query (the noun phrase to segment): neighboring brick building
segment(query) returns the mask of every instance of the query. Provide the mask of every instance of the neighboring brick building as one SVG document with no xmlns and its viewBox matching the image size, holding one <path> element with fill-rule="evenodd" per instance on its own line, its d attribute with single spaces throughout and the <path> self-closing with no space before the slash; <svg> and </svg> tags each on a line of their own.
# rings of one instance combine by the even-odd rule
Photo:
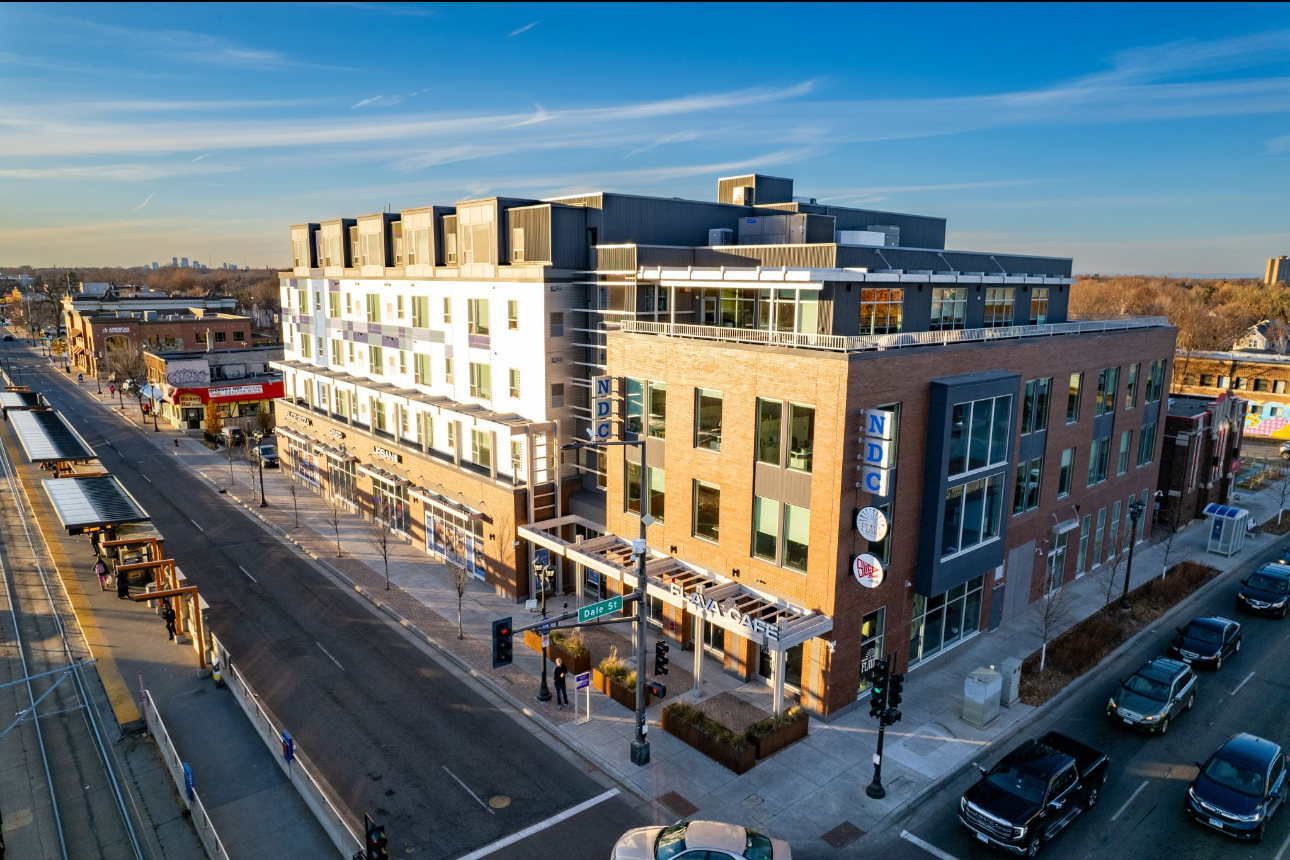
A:
<svg viewBox="0 0 1290 860">
<path fill-rule="evenodd" d="M 1285 441 L 1290 440 L 1290 356 L 1273 352 L 1231 351 L 1227 352 L 1212 352 L 1180 353 L 1175 363 L 1172 389 L 1175 393 L 1212 397 L 1230 391 L 1248 403 L 1244 421 L 1245 437 Z"/>
<path fill-rule="evenodd" d="M 156 353 L 144 351 L 149 389 L 144 389 L 162 418 L 178 429 L 206 429 L 206 404 L 215 403 L 226 427 L 238 427 L 249 433 L 262 431 L 260 416 L 261 410 L 272 411 L 272 402 L 284 394 L 281 375 L 271 367 L 270 362 L 282 360 L 283 352 L 281 344 L 242 349 Z"/>
<path fill-rule="evenodd" d="M 1241 462 L 1241 448 L 1246 425 L 1247 402 L 1225 392 L 1213 397 L 1174 394 L 1169 398 L 1160 468 L 1157 522 L 1175 530 L 1185 527 L 1192 519 L 1202 518 L 1206 504 L 1231 502 Z"/>
</svg>

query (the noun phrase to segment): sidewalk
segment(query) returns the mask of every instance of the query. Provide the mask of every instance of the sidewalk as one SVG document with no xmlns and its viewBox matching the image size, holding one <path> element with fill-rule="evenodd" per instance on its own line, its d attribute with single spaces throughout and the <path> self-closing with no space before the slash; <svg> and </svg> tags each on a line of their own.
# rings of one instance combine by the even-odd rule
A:
<svg viewBox="0 0 1290 860">
<path fill-rule="evenodd" d="M 119 676 L 109 688 L 125 685 L 137 699 L 140 682 L 146 687 L 182 760 L 191 765 L 195 786 L 231 859 L 246 860 L 268 856 L 331 857 L 337 852 L 304 802 L 279 769 L 273 757 L 228 690 L 215 689 L 212 679 L 200 677 L 191 646 L 168 641 L 163 621 L 152 606 L 118 601 L 114 590 L 101 591 L 91 568 L 92 551 L 87 538 L 63 532 L 38 483 L 44 474 L 27 462 L 15 463 L 38 517 L 46 521 L 42 530 L 66 590 L 78 605 L 77 614 L 82 628 L 92 627 L 100 643 L 95 656 L 111 654 L 112 673 Z M 147 796 L 159 789 L 179 804 L 177 790 L 156 749 L 144 741 L 151 765 L 146 772 L 135 771 L 136 784 Z M 15 450 L 12 434 L 6 432 L 6 442 Z M 200 846 L 192 853 L 175 856 L 201 856 Z M 157 837 L 175 839 L 158 828 Z M 178 819 L 191 834 L 191 826 L 183 819 Z M 137 701 L 129 711 L 137 718 Z M 128 735 L 131 748 L 140 743 Z"/>
<path fill-rule="evenodd" d="M 472 580 L 462 603 L 464 639 L 457 639 L 457 597 L 448 566 L 406 542 L 393 545 L 387 590 L 381 556 L 371 544 L 371 523 L 346 512 L 340 526 L 341 555 L 328 518 L 330 504 L 304 486 L 296 485 L 297 522 L 287 476 L 275 469 L 263 473 L 269 507 L 258 507 L 258 476 L 253 488 L 250 470 L 235 450 L 232 483 L 226 456 L 174 431 L 155 434 L 147 430 L 163 451 L 181 460 L 335 573 L 405 626 L 415 630 L 468 673 L 498 689 L 517 706 L 641 797 L 659 803 L 654 812 L 659 821 L 691 816 L 742 823 L 791 841 L 796 857 L 831 857 L 1017 726 L 1036 709 L 1018 704 L 982 730 L 960 720 L 963 681 L 971 670 L 1013 657 L 1023 659 L 1041 646 L 1035 628 L 1036 604 L 1003 628 L 977 635 L 913 671 L 906 685 L 902 722 L 886 732 L 883 769 L 887 798 L 874 801 L 863 792 L 871 777 L 878 730 L 863 706 L 827 722 L 811 719 L 810 735 L 739 777 L 659 729 L 661 706 L 690 691 L 689 652 L 673 651 L 669 699 L 649 707 L 652 764 L 642 769 L 630 763 L 628 753 L 634 729 L 632 713 L 595 691 L 591 695 L 592 721 L 576 726 L 572 711 L 534 701 L 540 670 L 539 655 L 517 642 L 513 666 L 491 669 L 491 622 L 510 615 L 519 626 L 537 618 L 483 584 Z M 1170 550 L 1170 565 L 1191 558 L 1227 572 L 1266 550 L 1276 538 L 1251 534 L 1241 552 L 1229 558 L 1205 553 L 1208 529 L 1198 521 L 1177 536 Z M 727 691 L 768 710 L 769 688 L 760 682 L 743 683 L 721 671 L 706 671 L 703 698 Z M 1072 597 L 1071 624 L 1105 605 L 1096 577 L 1089 574 L 1067 585 Z M 1135 549 L 1131 588 L 1162 573 L 1164 547 L 1142 544 Z M 1234 504 L 1251 510 L 1252 521 L 1261 522 L 1276 513 L 1276 499 L 1267 491 L 1239 492 Z M 603 656 L 605 639 L 598 630 L 595 657 Z M 569 594 L 556 602 L 575 605 L 577 598 Z M 620 646 L 621 655 L 631 657 L 630 647 Z"/>
</svg>

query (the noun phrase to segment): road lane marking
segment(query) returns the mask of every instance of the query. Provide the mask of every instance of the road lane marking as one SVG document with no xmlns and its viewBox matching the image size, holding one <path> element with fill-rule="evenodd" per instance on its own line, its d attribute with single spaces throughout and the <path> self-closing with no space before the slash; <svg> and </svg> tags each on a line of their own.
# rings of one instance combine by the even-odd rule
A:
<svg viewBox="0 0 1290 860">
<path fill-rule="evenodd" d="M 1287 837 L 1286 841 L 1284 842 L 1274 858 L 1274 860 L 1282 860 L 1283 857 L 1290 848 L 1290 837 Z"/>
<path fill-rule="evenodd" d="M 1254 677 L 1255 672 L 1251 671 L 1231 692 L 1229 695 L 1234 696 L 1250 679 Z"/>
<path fill-rule="evenodd" d="M 490 807 L 480 798 L 455 774 L 445 766 L 441 766 L 460 786 L 488 812 L 495 815 L 495 811 Z"/>
<path fill-rule="evenodd" d="M 315 643 L 330 660 L 340 669 L 344 671 L 343 665 L 332 655 L 328 652 L 326 648 L 316 641 Z"/>
<path fill-rule="evenodd" d="M 588 809 L 619 794 L 619 789 L 611 789 L 603 793 L 542 821 L 462 856 L 457 860 L 478 860 L 517 842 L 521 841 L 543 830 L 579 814 Z"/>
<path fill-rule="evenodd" d="M 940 849 L 905 830 L 902 830 L 901 837 L 941 860 L 958 860 L 954 856 Z"/>
<path fill-rule="evenodd" d="M 204 529 L 191 518 L 190 517 L 190 522 L 202 532 L 204 533 Z"/>
<path fill-rule="evenodd" d="M 242 566 L 238 565 L 238 568 L 249 578 L 254 582 L 258 584 L 258 580 L 257 580 Z"/>
<path fill-rule="evenodd" d="M 1111 821 L 1116 821 L 1127 809 L 1137 797 L 1149 784 L 1149 780 L 1144 780 L 1141 785 L 1137 788 L 1116 813 L 1112 816 Z"/>
<path fill-rule="evenodd" d="M 150 484 L 153 483 L 150 479 L 146 474 L 140 476 Z"/>
</svg>

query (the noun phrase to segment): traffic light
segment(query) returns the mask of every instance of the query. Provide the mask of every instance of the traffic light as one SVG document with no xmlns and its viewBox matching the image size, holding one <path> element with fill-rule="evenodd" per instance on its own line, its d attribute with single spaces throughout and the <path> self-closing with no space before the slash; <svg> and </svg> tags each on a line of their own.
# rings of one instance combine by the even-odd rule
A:
<svg viewBox="0 0 1290 860">
<path fill-rule="evenodd" d="M 652 697 L 657 698 L 664 698 L 666 695 L 666 686 L 657 680 L 652 680 L 648 682 L 647 687 Z"/>
<path fill-rule="evenodd" d="M 654 672 L 655 676 L 668 674 L 668 666 L 669 660 L 668 656 L 669 647 L 664 639 L 656 640 L 655 648 L 654 667 Z"/>
<path fill-rule="evenodd" d="M 365 816 L 366 820 L 365 841 L 365 860 L 388 860 L 387 845 L 388 840 L 385 835 L 384 826 L 376 824 Z"/>
<path fill-rule="evenodd" d="M 883 718 L 884 725 L 892 725 L 900 720 L 902 715 L 898 707 L 902 701 L 903 683 L 905 677 L 902 673 L 890 672 L 886 688 L 886 708 Z"/>
<path fill-rule="evenodd" d="M 513 661 L 513 638 L 514 634 L 511 617 L 494 620 L 492 629 L 493 639 L 493 668 L 498 668 L 506 665 L 510 665 Z"/>
<path fill-rule="evenodd" d="M 886 660 L 877 660 L 873 668 L 870 707 L 870 717 L 879 717 L 887 708 L 887 678 L 890 668 Z"/>
</svg>

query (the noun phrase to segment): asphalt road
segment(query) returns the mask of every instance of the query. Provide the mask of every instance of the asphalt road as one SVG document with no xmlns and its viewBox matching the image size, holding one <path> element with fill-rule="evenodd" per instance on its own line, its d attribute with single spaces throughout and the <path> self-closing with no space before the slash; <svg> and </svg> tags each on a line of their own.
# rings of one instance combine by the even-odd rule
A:
<svg viewBox="0 0 1290 860">
<path fill-rule="evenodd" d="M 1143 735 L 1107 719 L 1104 708 L 1120 677 L 1126 677 L 1148 659 L 1165 654 L 1174 628 L 1161 625 L 1123 656 L 1102 668 L 1099 676 L 1003 747 L 993 747 L 979 761 L 991 765 L 1019 741 L 1057 729 L 1098 748 L 1111 756 L 1109 775 L 1097 807 L 1081 815 L 1040 852 L 1040 857 L 1195 860 L 1258 858 L 1281 860 L 1290 854 L 1290 811 L 1276 814 L 1261 845 L 1244 844 L 1188 820 L 1182 812 L 1183 797 L 1197 766 L 1230 736 L 1243 730 L 1290 746 L 1290 725 L 1285 716 L 1290 699 L 1290 675 L 1286 674 L 1284 653 L 1290 645 L 1290 621 L 1241 615 L 1236 606 L 1239 577 L 1229 576 L 1176 623 L 1182 624 L 1195 615 L 1220 615 L 1242 621 L 1243 649 L 1218 671 L 1199 670 L 1198 698 L 1193 710 L 1175 719 L 1165 736 Z M 901 860 L 963 860 L 1004 856 L 978 843 L 956 820 L 959 797 L 980 775 L 968 767 L 959 776 L 897 824 L 865 840 L 865 855 Z M 1270 548 L 1261 560 L 1276 560 Z"/>
<path fill-rule="evenodd" d="M 137 430 L 88 402 L 75 384 L 15 343 L 4 343 L 4 353 L 23 355 L 24 382 L 41 391 L 98 452 L 101 460 L 147 510 L 166 539 L 166 547 L 211 606 L 212 627 L 248 679 L 313 760 L 325 780 L 360 823 L 364 811 L 386 825 L 390 856 L 458 857 L 550 819 L 607 791 L 602 785 L 479 694 L 237 508 L 219 498 L 208 484 L 174 463 Z M 623 829 L 645 823 L 621 797 L 612 797 L 489 856 L 504 860 L 527 858 L 604 858 Z M 491 808 L 492 798 L 510 799 L 503 809 Z M 238 567 L 255 574 L 254 583 Z"/>
</svg>

